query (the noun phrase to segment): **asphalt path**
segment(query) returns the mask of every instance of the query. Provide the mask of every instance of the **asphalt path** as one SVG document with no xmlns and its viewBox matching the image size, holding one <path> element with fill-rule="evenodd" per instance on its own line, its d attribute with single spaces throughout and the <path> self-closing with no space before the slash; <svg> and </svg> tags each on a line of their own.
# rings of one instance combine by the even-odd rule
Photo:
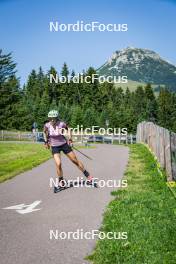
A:
<svg viewBox="0 0 176 264">
<path fill-rule="evenodd" d="M 103 218 L 103 214 L 109 202 L 113 197 L 110 193 L 116 188 L 106 187 L 102 188 L 82 187 L 75 187 L 67 189 L 59 193 L 54 194 L 53 189 L 50 185 L 50 179 L 56 180 L 56 173 L 53 159 L 50 160 L 31 170 L 23 173 L 6 182 L 0 184 L 0 263 L 3 264 L 66 264 L 81 264 L 90 263 L 83 258 L 91 253 L 96 243 L 96 239 L 74 239 L 73 237 L 62 239 L 57 238 L 56 234 L 62 232 L 62 238 L 69 232 L 74 232 L 78 230 L 83 233 L 99 229 Z M 85 165 L 92 175 L 100 180 L 106 180 L 111 179 L 118 183 L 118 180 L 122 179 L 128 160 L 128 148 L 123 146 L 107 145 L 98 144 L 95 149 L 81 149 L 84 153 L 92 157 L 92 161 L 87 159 L 79 153 L 76 152 L 78 157 Z M 65 178 L 75 180 L 78 176 L 81 180 L 82 174 L 70 161 L 66 156 L 62 155 L 63 167 Z M 3 209 L 5 208 L 19 205 L 12 209 Z"/>
</svg>

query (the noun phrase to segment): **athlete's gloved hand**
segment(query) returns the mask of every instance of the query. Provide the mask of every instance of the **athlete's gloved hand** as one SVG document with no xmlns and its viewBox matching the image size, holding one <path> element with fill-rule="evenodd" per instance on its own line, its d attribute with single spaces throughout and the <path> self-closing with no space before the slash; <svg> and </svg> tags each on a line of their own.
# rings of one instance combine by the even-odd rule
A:
<svg viewBox="0 0 176 264">
<path fill-rule="evenodd" d="M 71 148 L 73 146 L 73 142 L 72 139 L 70 139 L 68 140 L 68 144 Z"/>
<path fill-rule="evenodd" d="M 47 141 L 46 143 L 45 141 L 44 146 L 46 149 L 50 149 L 50 145 Z"/>
</svg>

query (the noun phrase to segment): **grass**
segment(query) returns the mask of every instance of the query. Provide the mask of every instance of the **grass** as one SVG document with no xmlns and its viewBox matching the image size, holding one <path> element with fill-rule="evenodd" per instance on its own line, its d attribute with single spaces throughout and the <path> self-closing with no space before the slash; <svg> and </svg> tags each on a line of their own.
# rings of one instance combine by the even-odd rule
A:
<svg viewBox="0 0 176 264">
<path fill-rule="evenodd" d="M 40 164 L 50 158 L 51 158 L 51 156 L 50 152 L 45 150 L 42 144 L 26 143 L 0 143 L 0 182 L 2 182 L 13 177 L 18 174 L 27 170 L 31 169 L 36 166 Z"/>
<path fill-rule="evenodd" d="M 128 240 L 98 240 L 94 252 L 86 258 L 96 264 L 167 264 L 176 263 L 176 254 L 175 250 L 176 240 L 176 200 L 166 184 L 165 179 L 158 171 L 156 161 L 152 155 L 144 145 L 136 144 L 134 145 L 130 145 L 130 157 L 128 167 L 125 176 L 128 182 L 127 188 L 116 191 L 112 193 L 115 199 L 110 202 L 104 215 L 104 219 L 100 231 L 106 232 L 127 232 L 128 236 Z"/>
<path fill-rule="evenodd" d="M 116 84 L 115 85 L 116 88 L 121 87 L 124 91 L 125 92 L 128 86 L 128 88 L 129 88 L 131 92 L 133 92 L 138 88 L 136 87 L 141 86 L 145 87 L 147 84 L 148 83 L 144 83 L 131 80 L 128 80 L 128 83 L 124 83 Z M 151 84 L 151 86 L 153 89 L 156 95 L 159 93 L 154 90 L 160 85 L 158 84 Z M 160 87 L 164 87 L 166 86 L 161 84 Z"/>
<path fill-rule="evenodd" d="M 27 143 L 1 143 L 0 141 L 0 183 L 5 181 L 6 180 L 10 179 L 20 173 L 33 168 L 34 167 L 38 165 L 52 157 L 51 152 L 46 150 L 43 146 L 43 144 Z M 97 147 L 91 145 L 86 147 L 84 146 L 75 146 L 79 149 L 90 149 L 95 148 Z"/>
</svg>

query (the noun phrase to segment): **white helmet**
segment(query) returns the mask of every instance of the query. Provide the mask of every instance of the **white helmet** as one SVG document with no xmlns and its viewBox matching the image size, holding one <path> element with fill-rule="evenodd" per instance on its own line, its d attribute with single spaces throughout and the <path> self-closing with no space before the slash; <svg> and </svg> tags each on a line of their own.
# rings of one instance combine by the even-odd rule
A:
<svg viewBox="0 0 176 264">
<path fill-rule="evenodd" d="M 51 110 L 50 112 L 49 110 L 48 117 L 50 118 L 54 117 L 52 118 L 57 118 L 58 116 L 58 111 L 56 110 Z"/>
</svg>

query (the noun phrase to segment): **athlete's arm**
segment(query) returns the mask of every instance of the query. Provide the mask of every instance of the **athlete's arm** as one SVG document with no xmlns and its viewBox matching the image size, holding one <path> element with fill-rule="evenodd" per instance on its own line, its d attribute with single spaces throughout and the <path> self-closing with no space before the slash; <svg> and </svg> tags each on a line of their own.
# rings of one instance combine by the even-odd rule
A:
<svg viewBox="0 0 176 264">
<path fill-rule="evenodd" d="M 50 148 L 49 141 L 49 135 L 47 127 L 44 126 L 43 132 L 44 138 L 44 144 L 46 148 Z"/>
<path fill-rule="evenodd" d="M 73 143 L 72 137 L 72 133 L 71 129 L 67 126 L 66 127 L 68 139 L 68 143 L 71 144 Z"/>
</svg>

